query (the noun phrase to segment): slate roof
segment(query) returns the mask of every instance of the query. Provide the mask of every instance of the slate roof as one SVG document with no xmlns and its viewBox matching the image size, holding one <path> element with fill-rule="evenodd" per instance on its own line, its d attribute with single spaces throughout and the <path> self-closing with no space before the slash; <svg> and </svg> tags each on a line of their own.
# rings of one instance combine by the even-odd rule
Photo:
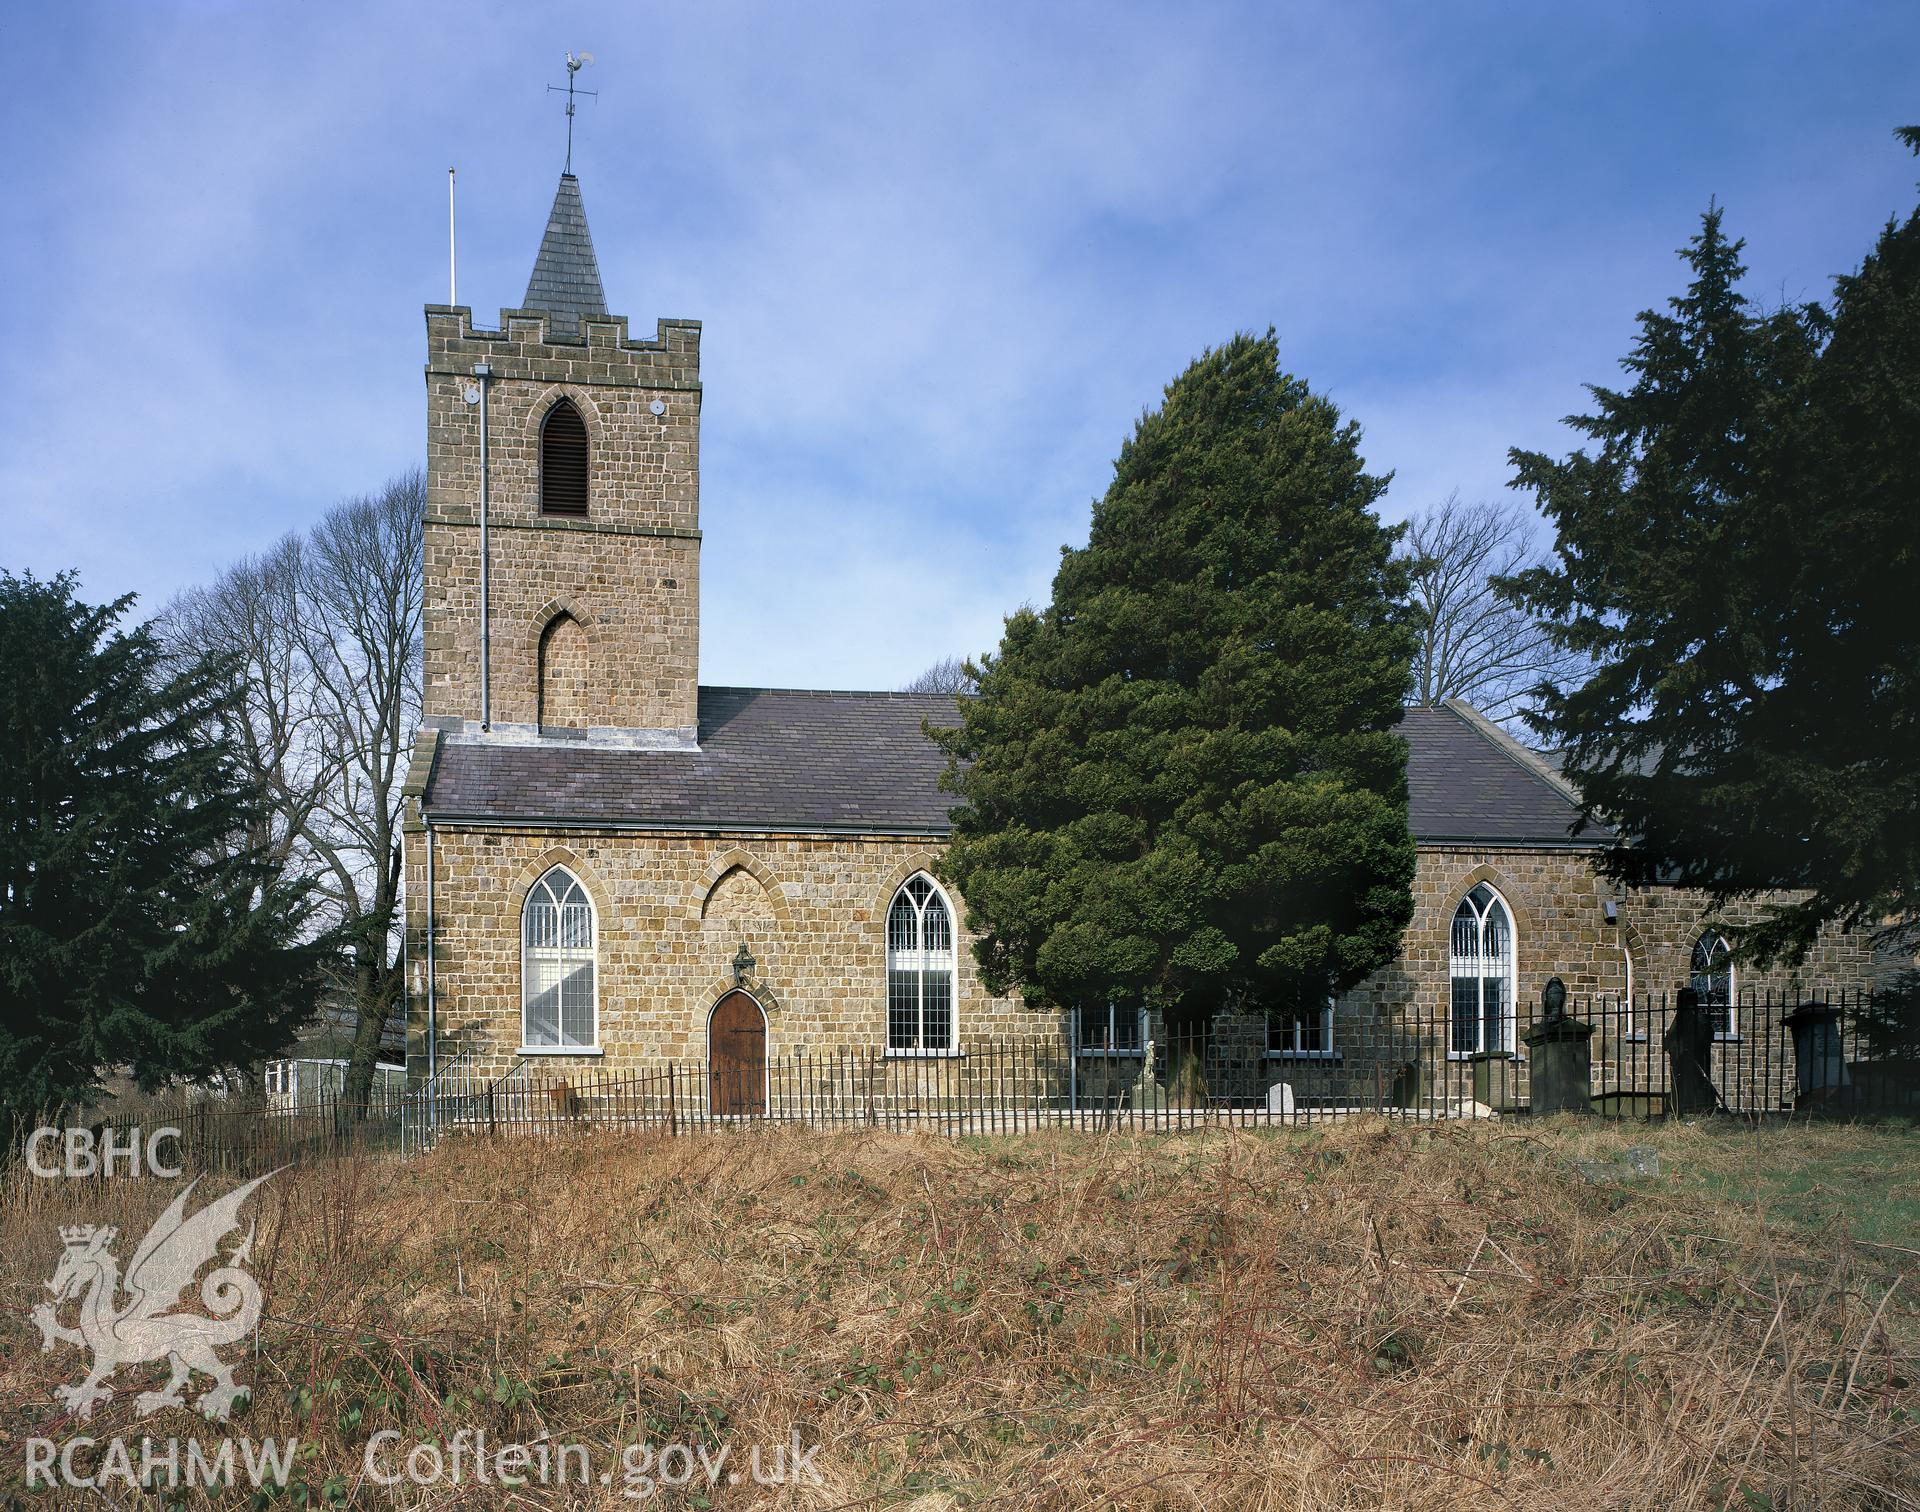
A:
<svg viewBox="0 0 1920 1512">
<path fill-rule="evenodd" d="M 781 830 L 943 835 L 951 798 L 937 787 L 945 760 L 922 732 L 922 721 L 950 722 L 955 708 L 951 696 L 703 687 L 699 691 L 697 752 L 630 750 L 561 743 L 487 744 L 451 739 L 441 741 L 422 804 L 431 819 L 750 831 Z M 1578 807 L 1544 767 L 1465 706 L 1408 710 L 1401 728 L 1409 743 L 1410 817 L 1416 840 L 1565 846 Z M 1579 843 L 1604 842 L 1605 831 L 1588 830 Z"/>
<path fill-rule="evenodd" d="M 571 173 L 562 175 L 521 308 L 550 311 L 552 330 L 577 333 L 580 315 L 608 313 L 603 287 L 577 181 Z"/>
<path fill-rule="evenodd" d="M 1467 705 L 1452 702 L 1440 707 L 1407 709 L 1400 726 L 1409 748 L 1408 774 L 1410 823 L 1416 839 L 1432 843 L 1452 840 L 1531 845 L 1602 844 L 1612 840 L 1610 831 L 1590 825 L 1575 838 L 1568 831 L 1578 816 L 1578 805 L 1550 759 L 1527 751 Z"/>
</svg>

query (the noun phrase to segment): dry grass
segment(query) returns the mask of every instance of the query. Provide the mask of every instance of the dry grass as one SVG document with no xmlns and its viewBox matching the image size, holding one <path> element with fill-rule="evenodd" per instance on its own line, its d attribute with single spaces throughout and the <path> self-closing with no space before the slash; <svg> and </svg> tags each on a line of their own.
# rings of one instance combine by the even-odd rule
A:
<svg viewBox="0 0 1920 1512">
<path fill-rule="evenodd" d="M 419 1439 L 482 1427 L 493 1441 L 578 1440 L 615 1471 L 626 1443 L 818 1443 L 822 1483 L 772 1492 L 748 1484 L 661 1490 L 659 1504 L 916 1507 L 1903 1507 L 1920 1505 L 1920 1235 L 1895 1226 L 1868 1243 L 1848 1231 L 1865 1182 L 1912 1212 L 1920 1150 L 1911 1133 L 1825 1128 L 1747 1132 L 1499 1125 L 1414 1127 L 1359 1121 L 1297 1133 L 971 1141 L 797 1134 L 450 1143 L 421 1161 L 370 1160 L 286 1171 L 265 1188 L 256 1260 L 270 1312 L 249 1375 L 256 1393 L 234 1431 L 301 1438 L 307 1491 L 357 1505 L 619 1506 L 621 1487 L 380 1489 L 363 1480 L 360 1448 L 382 1427 Z M 110 1218 L 136 1237 L 171 1195 L 165 1186 L 16 1184 L 0 1203 L 0 1493 L 19 1484 L 24 1436 L 78 1433 L 52 1395 L 82 1364 L 74 1350 L 45 1356 L 23 1319 L 58 1251 L 56 1224 Z M 1608 1160 L 1630 1139 L 1660 1151 L 1664 1174 L 1596 1182 L 1568 1168 L 1573 1157 Z M 1781 1173 L 1846 1171 L 1829 1209 Z M 88 1433 L 131 1427 L 132 1371 Z M 179 1409 L 134 1430 L 218 1437 Z M 1791 1215 L 1766 1205 L 1789 1185 Z"/>
</svg>

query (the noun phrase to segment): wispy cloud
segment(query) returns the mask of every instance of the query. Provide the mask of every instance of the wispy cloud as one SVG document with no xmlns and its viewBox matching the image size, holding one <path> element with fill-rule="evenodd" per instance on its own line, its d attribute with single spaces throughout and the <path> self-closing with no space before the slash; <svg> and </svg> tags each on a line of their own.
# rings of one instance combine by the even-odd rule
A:
<svg viewBox="0 0 1920 1512">
<path fill-rule="evenodd" d="M 422 303 L 445 299 L 444 168 L 461 167 L 461 297 L 483 316 L 520 298 L 560 158 L 560 55 L 583 46 L 599 54 L 575 155 L 611 301 L 644 330 L 658 314 L 705 321 L 703 672 L 708 681 L 891 686 L 940 655 L 988 647 L 1006 610 L 1045 594 L 1060 543 L 1078 540 L 1126 430 L 1198 349 L 1241 328 L 1279 326 L 1288 361 L 1362 420 L 1370 463 L 1395 474 L 1386 512 L 1504 487 L 1506 447 L 1567 445 L 1557 420 L 1613 373 L 1636 311 L 1673 291 L 1679 245 L 1710 194 L 1727 201 L 1763 292 L 1816 297 L 1911 193 L 1911 166 L 1886 133 L 1907 117 L 1920 16 L 1895 6 L 1565 13 L 1476 6 L 750 5 L 708 0 L 696 7 L 610 5 L 558 20 L 524 6 L 66 7 L 13 18 L 0 72 L 8 229 L 0 254 L 13 328 L 0 369 L 0 561 L 41 571 L 77 566 L 94 596 L 137 589 L 150 605 L 422 458 Z"/>
</svg>

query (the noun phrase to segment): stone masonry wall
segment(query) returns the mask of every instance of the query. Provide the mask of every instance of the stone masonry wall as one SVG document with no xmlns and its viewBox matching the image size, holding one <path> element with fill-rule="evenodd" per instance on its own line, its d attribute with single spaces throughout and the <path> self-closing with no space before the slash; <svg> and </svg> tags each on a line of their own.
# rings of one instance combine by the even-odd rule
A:
<svg viewBox="0 0 1920 1512">
<path fill-rule="evenodd" d="M 486 833 L 435 827 L 435 964 L 441 1057 L 470 1046 L 485 1074 L 496 1076 L 511 1068 L 520 1048 L 520 911 L 529 885 L 552 864 L 567 865 L 592 895 L 598 918 L 599 1056 L 541 1056 L 549 1069 L 614 1072 L 673 1059 L 697 1063 L 705 1057 L 707 1014 L 733 984 L 730 962 L 744 942 L 758 961 L 754 980 L 776 999 L 768 1024 L 768 1054 L 884 1047 L 886 1018 L 884 919 L 898 885 L 934 858 L 930 842 L 906 837 L 728 836 L 693 834 L 610 835 L 576 831 Z M 1060 1019 L 990 995 L 982 988 L 963 932 L 957 963 L 957 1035 L 961 1042 L 1059 1035 Z M 424 845 L 416 833 L 407 846 L 410 954 L 409 1066 L 416 1076 L 424 1070 Z"/>
<path fill-rule="evenodd" d="M 538 647 L 541 634 L 558 613 L 568 612 L 587 630 L 591 650 L 593 725 L 624 729 L 691 731 L 697 720 L 699 504 L 699 323 L 663 320 L 655 341 L 630 341 L 624 317 L 585 317 L 580 339 L 555 337 L 537 312 L 505 312 L 503 333 L 476 332 L 465 308 L 428 307 L 428 486 L 425 522 L 425 706 L 427 715 L 477 720 L 480 712 L 479 406 L 464 401 L 476 363 L 489 365 L 488 418 L 492 721 L 532 725 L 538 718 Z M 546 411 L 563 394 L 578 407 L 589 434 L 589 513 L 583 520 L 539 514 L 539 433 Z"/>
<path fill-rule="evenodd" d="M 436 828 L 435 942 L 441 1057 L 471 1046 L 489 1076 L 509 1070 L 519 1051 L 519 915 L 528 885 L 550 865 L 567 864 L 592 894 L 598 915 L 599 1055 L 541 1057 L 542 1065 L 609 1071 L 705 1058 L 705 1016 L 732 984 L 730 961 L 743 942 L 758 960 L 756 982 L 772 991 L 768 1053 L 880 1049 L 885 1043 L 884 913 L 901 881 L 932 864 L 938 841 L 903 837 L 505 832 Z M 1516 925 L 1518 1001 L 1530 1012 L 1550 975 L 1565 980 L 1578 1010 L 1586 999 L 1617 999 L 1626 989 L 1625 949 L 1633 953 L 1634 992 L 1669 992 L 1686 983 L 1693 940 L 1702 927 L 1700 897 L 1666 888 L 1620 896 L 1617 925 L 1606 923 L 1602 902 L 1613 893 L 1580 850 L 1489 850 L 1422 847 L 1415 880 L 1416 911 L 1399 960 L 1344 996 L 1335 1007 L 1332 1057 L 1265 1057 L 1263 1070 L 1215 1093 L 1258 1098 L 1272 1081 L 1289 1080 L 1302 1100 L 1363 1101 L 1394 1095 L 1394 1080 L 1416 1035 L 1444 1029 L 1449 1003 L 1448 943 L 1453 910 L 1470 886 L 1485 880 L 1505 899 Z M 957 1030 L 961 1044 L 1064 1035 L 1064 1020 L 985 993 L 964 935 L 958 955 Z M 1871 956 L 1865 937 L 1834 934 L 1798 973 L 1741 974 L 1738 992 L 1856 989 L 1867 984 Z M 406 849 L 410 976 L 409 1070 L 424 1072 L 424 846 L 416 829 Z M 1634 1063 L 1639 1081 L 1661 1084 L 1660 1049 L 1615 1016 L 1592 1044 L 1596 1064 Z M 1425 1092 L 1445 1099 L 1471 1096 L 1471 1065 L 1442 1058 L 1441 1082 Z M 1731 1075 L 1750 1047 L 1782 1040 L 1751 1034 L 1716 1047 L 1716 1075 Z M 1243 1061 L 1264 1027 L 1223 1020 L 1215 1037 Z M 1138 1062 L 1120 1056 L 1100 1071 L 1118 1087 L 1132 1080 Z M 1524 1058 L 1506 1075 L 1509 1100 L 1525 1098 Z M 1082 1064 L 1083 1090 L 1093 1094 L 1096 1068 Z"/>
<path fill-rule="evenodd" d="M 1542 990 L 1550 977 L 1562 977 L 1575 1012 L 1597 1003 L 1603 1010 L 1591 1051 L 1597 1065 L 1625 1068 L 1635 1081 L 1664 1085 L 1662 1052 L 1620 1004 L 1631 990 L 1633 996 L 1672 994 L 1689 983 L 1693 943 L 1706 928 L 1750 921 L 1758 906 L 1735 907 L 1709 916 L 1705 894 L 1674 888 L 1621 889 L 1596 875 L 1590 852 L 1574 848 L 1492 849 L 1421 846 L 1414 885 L 1415 911 L 1398 960 L 1342 997 L 1335 1010 L 1336 1063 L 1297 1062 L 1304 1079 L 1329 1086 L 1330 1094 L 1371 1097 L 1419 1028 L 1430 1032 L 1446 1024 L 1450 1001 L 1449 938 L 1454 911 L 1468 890 L 1482 880 L 1501 894 L 1513 918 L 1516 948 L 1516 999 L 1523 1019 L 1537 1012 Z M 1803 992 L 1856 991 L 1870 985 L 1872 962 L 1869 936 L 1827 931 L 1801 968 L 1736 972 L 1735 995 L 1790 1003 Z M 1757 1025 L 1715 1047 L 1715 1075 L 1777 1079 L 1781 1071 L 1781 1030 Z M 1469 1065 L 1456 1063 L 1452 1086 L 1428 1089 L 1440 1095 L 1462 1095 L 1469 1090 Z M 1523 1065 L 1510 1083 L 1514 1099 L 1525 1097 Z M 1616 900 L 1616 923 L 1606 921 L 1604 903 Z"/>
</svg>

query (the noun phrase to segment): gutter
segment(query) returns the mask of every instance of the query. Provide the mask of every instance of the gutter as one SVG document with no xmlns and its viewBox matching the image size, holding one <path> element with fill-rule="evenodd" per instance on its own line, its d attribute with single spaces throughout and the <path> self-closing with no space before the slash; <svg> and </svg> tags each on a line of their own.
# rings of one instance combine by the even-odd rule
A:
<svg viewBox="0 0 1920 1512">
<path fill-rule="evenodd" d="M 560 814 L 536 815 L 501 815 L 493 813 L 438 811 L 429 818 L 423 809 L 423 819 L 448 827 L 457 826 L 477 828 L 598 830 L 615 833 L 742 834 L 815 836 L 880 836 L 945 841 L 952 833 L 949 828 L 859 825 L 826 825 L 753 821 L 635 821 L 610 819 L 606 817 Z"/>
<path fill-rule="evenodd" d="M 1605 850 L 1613 843 L 1611 839 L 1527 838 L 1525 837 L 1470 835 L 1415 835 L 1416 847 L 1466 847 L 1484 849 L 1585 851 Z"/>
<path fill-rule="evenodd" d="M 604 831 L 609 833 L 798 835 L 895 837 L 942 842 L 950 838 L 951 829 L 903 826 L 819 825 L 757 821 L 638 821 L 574 814 L 508 815 L 480 812 L 435 811 L 428 821 L 446 827 L 491 828 L 525 830 L 555 829 Z M 1503 836 L 1476 834 L 1415 834 L 1416 847 L 1470 847 L 1488 849 L 1540 849 L 1588 851 L 1605 849 L 1613 843 L 1610 837 L 1582 839 Z"/>
</svg>

